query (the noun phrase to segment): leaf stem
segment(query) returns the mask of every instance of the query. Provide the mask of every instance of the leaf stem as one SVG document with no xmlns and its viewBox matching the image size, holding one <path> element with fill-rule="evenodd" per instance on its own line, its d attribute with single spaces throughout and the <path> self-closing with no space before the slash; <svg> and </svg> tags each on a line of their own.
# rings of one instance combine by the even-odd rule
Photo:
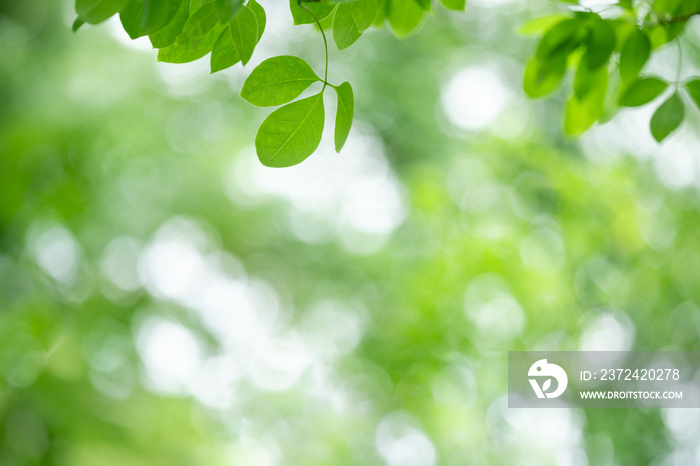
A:
<svg viewBox="0 0 700 466">
<path fill-rule="evenodd" d="M 325 87 L 330 83 L 327 82 L 328 78 L 328 70 L 329 56 L 327 39 L 324 31 L 319 20 L 315 14 L 305 5 L 300 1 L 298 1 L 298 5 L 305 10 L 312 16 L 319 28 L 323 38 L 325 51 L 325 63 L 324 84 L 323 88 L 321 92 L 325 91 Z"/>
</svg>

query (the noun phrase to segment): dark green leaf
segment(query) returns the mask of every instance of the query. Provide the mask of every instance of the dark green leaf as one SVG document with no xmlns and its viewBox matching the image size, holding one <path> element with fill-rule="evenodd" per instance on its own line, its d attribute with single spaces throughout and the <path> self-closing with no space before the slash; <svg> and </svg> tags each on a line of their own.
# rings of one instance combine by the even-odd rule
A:
<svg viewBox="0 0 700 466">
<path fill-rule="evenodd" d="M 73 32 L 77 32 L 77 31 L 81 26 L 85 24 L 85 21 L 79 17 L 77 17 L 74 21 L 72 25 L 72 28 Z"/>
<path fill-rule="evenodd" d="M 229 30 L 233 44 L 244 66 L 250 59 L 257 43 L 259 30 L 257 17 L 254 11 L 249 6 L 243 6 L 236 16 L 229 21 Z"/>
<path fill-rule="evenodd" d="M 352 14 L 352 4 L 342 4 L 337 7 L 333 22 L 333 38 L 339 50 L 343 50 L 353 44 L 360 37 L 362 33 L 358 28 Z"/>
<path fill-rule="evenodd" d="M 353 122 L 354 108 L 354 97 L 351 85 L 347 81 L 342 84 L 334 88 L 337 94 L 338 100 L 337 111 L 335 125 L 335 132 L 334 139 L 336 152 L 340 152 L 347 139 Z"/>
<path fill-rule="evenodd" d="M 536 58 L 542 62 L 558 55 L 568 55 L 573 49 L 577 47 L 580 41 L 579 22 L 576 18 L 569 18 L 558 23 L 545 33 L 540 41 L 536 50 Z"/>
<path fill-rule="evenodd" d="M 323 92 L 281 107 L 268 116 L 262 124 L 256 136 L 255 144 L 258 157 L 262 164 L 269 167 L 287 167 L 295 165 L 303 161 L 315 151 L 321 140 L 325 116 L 323 101 Z"/>
<path fill-rule="evenodd" d="M 633 107 L 644 105 L 650 102 L 660 95 L 668 86 L 669 84 L 656 77 L 644 77 L 646 78 L 641 78 L 632 83 L 626 91 L 622 95 L 619 101 L 620 106 Z"/>
<path fill-rule="evenodd" d="M 161 29 L 153 33 L 149 34 L 149 38 L 154 48 L 163 48 L 172 45 L 176 41 L 189 17 L 189 7 L 188 2 L 185 0 L 180 3 L 178 11 L 172 20 L 165 26 Z"/>
<path fill-rule="evenodd" d="M 218 24 L 218 13 L 216 5 L 213 3 L 208 3 L 203 5 L 191 15 L 185 24 L 181 33 L 177 40 L 180 43 L 188 42 L 202 37 L 211 31 Z"/>
<path fill-rule="evenodd" d="M 604 65 L 609 59 L 616 45 L 616 36 L 615 31 L 609 21 L 603 20 L 599 20 L 594 23 L 590 30 L 587 42 L 586 62 L 589 68 L 594 70 Z"/>
<path fill-rule="evenodd" d="M 91 24 L 97 24 L 109 18 L 123 9 L 127 4 L 129 0 L 75 0 L 75 10 L 79 17 L 85 22 Z"/>
<path fill-rule="evenodd" d="M 298 0 L 290 0 L 290 8 L 293 18 L 294 23 L 295 25 L 315 23 L 315 20 L 311 14 L 305 9 L 298 5 Z M 303 2 L 304 6 L 313 12 L 313 14 L 318 18 L 319 22 L 329 16 L 335 10 L 335 5 L 323 2 Z"/>
<path fill-rule="evenodd" d="M 653 136 L 658 142 L 662 141 L 681 125 L 683 121 L 685 110 L 684 105 L 677 91 L 657 109 L 651 119 L 650 125 L 650 129 Z"/>
<path fill-rule="evenodd" d="M 121 25 L 132 40 L 147 34 L 141 27 L 143 6 L 142 0 L 131 0 L 123 10 L 119 14 Z"/>
<path fill-rule="evenodd" d="M 622 48 L 620 56 L 620 74 L 623 80 L 629 81 L 637 77 L 639 73 L 649 58 L 651 51 L 651 43 L 646 33 L 642 30 L 635 28 L 626 40 Z"/>
<path fill-rule="evenodd" d="M 148 34 L 159 30 L 171 22 L 180 9 L 182 3 L 189 3 L 185 0 L 143 0 L 143 11 L 141 19 L 141 27 L 144 32 Z"/>
<path fill-rule="evenodd" d="M 255 68 L 245 82 L 240 96 L 255 106 L 276 106 L 289 102 L 298 96 L 313 83 L 321 80 L 304 60 L 291 56 L 280 56 L 267 59 Z"/>
</svg>

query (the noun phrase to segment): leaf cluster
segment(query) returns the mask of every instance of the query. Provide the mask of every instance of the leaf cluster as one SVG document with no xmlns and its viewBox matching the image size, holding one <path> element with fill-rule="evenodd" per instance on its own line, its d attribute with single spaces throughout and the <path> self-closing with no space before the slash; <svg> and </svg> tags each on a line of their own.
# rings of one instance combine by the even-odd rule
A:
<svg viewBox="0 0 700 466">
<path fill-rule="evenodd" d="M 568 14 L 559 14 L 533 20 L 522 27 L 520 33 L 540 35 L 533 58 L 527 64 L 524 75 L 524 90 L 529 97 L 537 98 L 551 94 L 559 89 L 569 70 L 573 71 L 572 90 L 565 108 L 564 129 L 566 134 L 575 136 L 584 133 L 597 122 L 604 122 L 612 118 L 621 107 L 638 107 L 651 103 L 664 94 L 666 97 L 653 114 L 650 123 L 651 134 L 660 143 L 681 125 L 685 116 L 685 106 L 682 95 L 682 89 L 700 107 L 700 81 L 696 79 L 680 83 L 680 67 L 682 63 L 680 36 L 690 18 L 700 13 L 700 1 L 658 0 L 651 2 L 651 8 L 628 1 L 620 0 L 613 8 L 597 13 L 583 8 L 574 1 L 575 9 Z M 675 82 L 643 72 L 653 53 L 670 43 L 675 43 L 679 49 L 678 72 Z"/>
</svg>

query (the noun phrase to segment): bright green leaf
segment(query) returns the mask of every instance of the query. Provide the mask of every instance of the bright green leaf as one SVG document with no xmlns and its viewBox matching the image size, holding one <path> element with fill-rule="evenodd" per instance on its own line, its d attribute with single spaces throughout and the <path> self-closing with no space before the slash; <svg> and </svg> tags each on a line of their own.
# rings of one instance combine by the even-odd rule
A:
<svg viewBox="0 0 700 466">
<path fill-rule="evenodd" d="M 358 28 L 352 14 L 352 4 L 342 4 L 337 7 L 333 22 L 333 38 L 339 50 L 343 50 L 353 44 L 360 37 L 362 33 Z"/>
<path fill-rule="evenodd" d="M 338 100 L 337 111 L 335 125 L 335 132 L 334 139 L 336 152 L 340 152 L 347 139 L 353 122 L 354 108 L 354 97 L 351 85 L 347 81 L 342 84 L 334 88 L 337 94 Z"/>
<path fill-rule="evenodd" d="M 187 63 L 201 58 L 211 51 L 220 33 L 226 27 L 219 24 L 211 31 L 201 38 L 191 41 L 183 43 L 177 43 L 167 47 L 159 49 L 157 60 L 161 62 L 176 63 Z"/>
<path fill-rule="evenodd" d="M 465 9 L 466 5 L 466 0 L 441 0 L 442 5 L 446 8 L 453 10 L 459 11 L 463 11 Z"/>
<path fill-rule="evenodd" d="M 230 67 L 241 61 L 240 58 L 233 44 L 228 26 L 227 26 L 217 39 L 212 50 L 210 65 L 211 73 L 214 73 Z"/>
<path fill-rule="evenodd" d="M 254 69 L 246 80 L 241 93 L 241 97 L 256 106 L 272 106 L 281 105 L 291 101 L 297 97 L 313 83 L 321 80 L 304 60 L 291 56 L 279 56 L 270 58 L 264 61 Z"/>
<path fill-rule="evenodd" d="M 561 13 L 541 17 L 537 17 L 526 22 L 516 31 L 520 34 L 527 36 L 539 34 L 546 30 L 547 30 L 566 19 L 571 19 L 570 15 Z"/>
<path fill-rule="evenodd" d="M 418 30 L 424 17 L 424 10 L 416 3 L 412 0 L 390 0 L 388 18 L 391 29 L 398 38 L 403 38 Z"/>
<path fill-rule="evenodd" d="M 577 69 L 574 80 L 574 93 L 579 99 L 583 99 L 596 86 L 600 86 L 603 82 L 607 82 L 608 78 L 608 73 L 605 68 L 601 67 L 595 70 L 591 70 L 588 66 L 585 65 L 586 55 L 584 55 L 580 65 Z"/>
<path fill-rule="evenodd" d="M 620 106 L 633 107 L 640 106 L 649 103 L 665 91 L 669 84 L 656 77 L 644 77 L 646 78 L 641 78 L 632 83 L 622 95 L 619 101 Z"/>
<path fill-rule="evenodd" d="M 109 18 L 123 9 L 127 4 L 129 0 L 75 0 L 75 10 L 79 17 L 85 22 L 91 24 L 97 24 Z"/>
<path fill-rule="evenodd" d="M 677 91 L 657 109 L 651 119 L 650 124 L 650 129 L 653 136 L 657 142 L 661 142 L 681 125 L 683 121 L 685 110 L 684 105 Z"/>
<path fill-rule="evenodd" d="M 243 65 L 249 61 L 257 44 L 259 31 L 257 17 L 254 11 L 249 6 L 244 6 L 235 17 L 229 21 L 229 31 L 234 45 Z"/>
<path fill-rule="evenodd" d="M 255 144 L 258 157 L 262 164 L 269 167 L 288 167 L 298 164 L 310 156 L 316 149 L 321 141 L 325 116 L 323 101 L 323 92 L 292 103 L 279 108 L 267 117 L 262 124 L 256 136 Z"/>
<path fill-rule="evenodd" d="M 608 73 L 598 73 L 599 78 L 597 82 L 583 98 L 579 98 L 575 93 L 568 102 L 566 107 L 564 121 L 564 131 L 567 135 L 578 136 L 586 131 L 602 116 L 604 109 L 604 103 L 608 85 Z"/>
<path fill-rule="evenodd" d="M 378 5 L 378 0 L 358 0 L 350 4 L 353 18 L 356 26 L 359 31 L 363 31 L 370 27 L 376 16 L 379 4 Z"/>
<path fill-rule="evenodd" d="M 192 41 L 201 38 L 212 30 L 218 24 L 218 12 L 215 3 L 208 3 L 203 5 L 191 15 L 185 24 L 181 34 L 177 40 L 180 43 Z"/>
<path fill-rule="evenodd" d="M 239 11 L 243 5 L 244 0 L 214 0 L 219 14 L 219 18 L 223 21 L 228 21 L 236 15 Z"/>
<path fill-rule="evenodd" d="M 686 89 L 694 102 L 700 109 L 700 79 L 695 79 L 690 81 L 685 84 Z"/>
<path fill-rule="evenodd" d="M 623 80 L 629 81 L 637 77 L 637 76 L 649 58 L 651 51 L 651 43 L 646 33 L 642 30 L 635 28 L 625 41 L 620 54 L 620 74 Z"/>
<path fill-rule="evenodd" d="M 290 0 L 290 8 L 293 18 L 294 23 L 295 25 L 316 23 L 314 17 L 304 8 L 298 5 L 298 0 Z M 323 2 L 303 2 L 303 5 L 310 10 L 318 18 L 319 22 L 329 16 L 335 10 L 335 5 Z"/>
<path fill-rule="evenodd" d="M 526 67 L 524 77 L 524 90 L 527 95 L 532 98 L 542 97 L 556 90 L 559 86 L 563 78 L 566 71 L 566 57 L 559 57 L 558 59 L 554 59 L 541 63 L 536 59 L 532 58 Z"/>
<path fill-rule="evenodd" d="M 258 30 L 256 45 L 260 40 L 264 33 L 266 25 L 266 15 L 265 11 L 261 5 L 254 0 L 248 0 L 248 6 L 254 13 L 256 17 L 257 21 L 257 32 Z"/>
</svg>

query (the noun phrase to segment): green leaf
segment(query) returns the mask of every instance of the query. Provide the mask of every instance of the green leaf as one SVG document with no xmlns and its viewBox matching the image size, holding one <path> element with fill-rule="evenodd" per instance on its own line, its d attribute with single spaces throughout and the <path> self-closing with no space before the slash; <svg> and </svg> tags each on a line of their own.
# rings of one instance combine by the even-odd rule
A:
<svg viewBox="0 0 700 466">
<path fill-rule="evenodd" d="M 446 8 L 453 10 L 459 11 L 463 11 L 465 9 L 466 5 L 466 0 L 441 0 L 442 5 Z"/>
<path fill-rule="evenodd" d="M 414 1 L 419 7 L 425 11 L 432 11 L 432 0 L 414 0 Z"/>
<path fill-rule="evenodd" d="M 75 10 L 79 17 L 85 22 L 91 24 L 97 24 L 107 19 L 116 14 L 126 7 L 128 0 L 75 0 Z"/>
<path fill-rule="evenodd" d="M 210 61 L 211 73 L 214 73 L 230 67 L 239 62 L 240 58 L 231 38 L 229 27 L 226 27 L 219 36 L 213 48 Z M 263 35 L 266 23 L 266 17 L 264 9 L 258 3 L 253 0 L 249 0 L 248 6 L 252 9 L 255 14 L 258 21 L 258 33 L 256 43 L 259 42 Z"/>
<path fill-rule="evenodd" d="M 590 30 L 587 42 L 587 46 L 586 61 L 589 68 L 594 70 L 604 65 L 609 59 L 616 45 L 616 36 L 615 31 L 609 21 L 603 20 L 597 20 Z"/>
<path fill-rule="evenodd" d="M 586 131 L 603 115 L 605 98 L 608 86 L 608 72 L 597 73 L 598 79 L 595 84 L 586 95 L 582 98 L 574 94 L 568 102 L 565 110 L 564 127 L 564 131 L 567 135 L 578 136 Z"/>
<path fill-rule="evenodd" d="M 243 5 L 244 0 L 214 0 L 219 14 L 219 18 L 223 21 L 228 21 L 236 15 L 239 11 Z"/>
<path fill-rule="evenodd" d="M 244 6 L 235 17 L 229 21 L 229 30 L 233 44 L 244 66 L 249 61 L 257 44 L 259 30 L 257 17 L 254 11 L 249 6 Z"/>
<path fill-rule="evenodd" d="M 354 97 L 351 85 L 347 81 L 342 84 L 334 88 L 337 94 L 338 100 L 335 127 L 335 132 L 334 139 L 336 152 L 340 152 L 347 139 L 353 122 L 354 108 Z"/>
<path fill-rule="evenodd" d="M 388 16 L 389 23 L 394 34 L 399 38 L 403 38 L 418 30 L 422 22 L 424 15 L 424 10 L 416 3 L 410 0 L 390 0 Z"/>
<path fill-rule="evenodd" d="M 77 31 L 81 26 L 85 24 L 85 21 L 79 17 L 77 17 L 74 21 L 72 25 L 72 30 L 73 32 L 77 32 Z"/>
<path fill-rule="evenodd" d="M 181 2 L 178 10 L 173 19 L 165 26 L 159 30 L 148 35 L 154 48 L 162 48 L 170 46 L 175 43 L 189 17 L 189 5 L 186 0 Z"/>
<path fill-rule="evenodd" d="M 141 29 L 146 33 L 151 33 L 160 29 L 170 23 L 178 12 L 182 3 L 188 3 L 182 0 L 171 0 L 167 1 L 159 0 L 143 0 L 143 12 L 141 18 Z"/>
<path fill-rule="evenodd" d="M 255 144 L 258 157 L 262 164 L 269 167 L 288 167 L 298 164 L 310 156 L 316 149 L 321 141 L 325 116 L 323 101 L 323 92 L 284 106 L 276 110 L 265 119 L 257 133 Z"/>
<path fill-rule="evenodd" d="M 561 13 L 535 18 L 524 23 L 517 31 L 519 34 L 527 36 L 539 34 L 543 31 L 547 30 L 566 19 L 571 19 L 570 15 Z"/>
<path fill-rule="evenodd" d="M 254 0 L 248 0 L 248 6 L 254 13 L 256 17 L 257 21 L 257 32 L 258 30 L 256 45 L 261 39 L 264 33 L 266 26 L 266 14 L 264 8 L 258 3 Z"/>
<path fill-rule="evenodd" d="M 635 107 L 647 104 L 653 100 L 666 90 L 668 83 L 656 77 L 647 77 L 643 78 L 639 78 L 629 86 L 629 87 L 622 95 L 619 101 L 620 106 Z"/>
<path fill-rule="evenodd" d="M 379 4 L 378 5 L 378 0 L 358 0 L 350 4 L 353 18 L 356 26 L 359 31 L 363 31 L 370 27 L 376 16 Z"/>
<path fill-rule="evenodd" d="M 160 62 L 175 63 L 187 63 L 201 58 L 211 51 L 219 35 L 225 26 L 219 24 L 211 31 L 201 38 L 191 41 L 183 43 L 179 42 L 167 47 L 159 49 L 157 60 Z"/>
<path fill-rule="evenodd" d="M 362 33 L 358 28 L 352 14 L 352 4 L 342 4 L 337 7 L 333 22 L 333 38 L 339 50 L 343 50 L 353 44 L 360 37 Z"/>
<path fill-rule="evenodd" d="M 531 98 L 537 98 L 548 94 L 556 90 L 559 86 L 566 72 L 566 57 L 562 56 L 542 63 L 535 58 L 531 59 L 526 67 L 524 77 L 524 92 Z"/>
<path fill-rule="evenodd" d="M 690 81 L 685 84 L 686 89 L 694 102 L 700 109 L 700 79 L 695 79 Z"/>
<path fill-rule="evenodd" d="M 298 0 L 290 0 L 290 8 L 293 18 L 294 23 L 295 25 L 315 23 L 315 20 L 311 14 L 305 9 L 298 5 Z M 331 14 L 335 10 L 335 5 L 323 2 L 303 2 L 305 7 L 312 11 L 319 21 L 323 20 Z"/>
<path fill-rule="evenodd" d="M 124 29 L 132 40 L 143 36 L 147 33 L 141 28 L 142 18 L 143 4 L 141 0 L 131 0 L 123 10 L 119 14 L 121 24 Z"/>
<path fill-rule="evenodd" d="M 213 47 L 210 62 L 211 73 L 214 73 L 230 67 L 241 61 L 240 58 L 233 44 L 228 26 L 226 27 L 218 37 Z"/>
<path fill-rule="evenodd" d="M 545 61 L 548 59 L 558 55 L 568 55 L 571 51 L 577 47 L 580 42 L 579 20 L 575 18 L 569 18 L 558 23 L 547 31 L 543 36 L 538 45 L 536 51 L 536 58 L 541 61 Z"/>
<path fill-rule="evenodd" d="M 651 53 L 651 43 L 646 33 L 642 30 L 635 28 L 626 40 L 621 50 L 620 57 L 620 74 L 623 80 L 630 81 L 638 76 L 639 73 L 649 58 Z"/>
<path fill-rule="evenodd" d="M 651 119 L 650 124 L 650 129 L 653 136 L 657 142 L 661 142 L 681 125 L 683 121 L 685 110 L 684 105 L 677 91 L 657 109 Z"/>
<path fill-rule="evenodd" d="M 246 80 L 240 96 L 255 106 L 275 106 L 284 104 L 291 101 L 297 97 L 313 83 L 321 80 L 304 60 L 293 56 L 280 56 L 267 59 L 255 68 Z"/>
<path fill-rule="evenodd" d="M 185 24 L 181 33 L 177 40 L 180 43 L 188 42 L 202 37 L 211 31 L 218 24 L 218 11 L 215 3 L 208 3 L 203 5 L 191 15 Z"/>
<path fill-rule="evenodd" d="M 603 78 L 607 83 L 607 69 L 600 67 L 596 70 L 592 70 L 587 66 L 585 65 L 586 55 L 584 55 L 578 68 L 574 80 L 574 93 L 579 99 L 583 99 L 595 86 L 599 85 L 603 82 Z"/>
</svg>

